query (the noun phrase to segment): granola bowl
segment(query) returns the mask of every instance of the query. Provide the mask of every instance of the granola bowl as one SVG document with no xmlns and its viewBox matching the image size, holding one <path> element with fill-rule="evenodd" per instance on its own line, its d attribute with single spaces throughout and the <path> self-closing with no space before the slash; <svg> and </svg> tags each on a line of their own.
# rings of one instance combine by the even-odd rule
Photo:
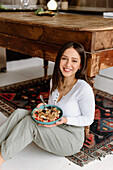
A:
<svg viewBox="0 0 113 170">
<path fill-rule="evenodd" d="M 56 121 L 59 121 L 63 115 L 63 113 L 62 109 L 57 106 L 53 105 L 46 105 L 46 108 L 48 109 L 44 109 L 44 105 L 43 105 L 38 108 L 34 108 L 32 112 L 31 111 L 31 116 L 33 119 L 35 121 L 40 124 L 46 125 L 50 125 L 56 123 Z"/>
</svg>

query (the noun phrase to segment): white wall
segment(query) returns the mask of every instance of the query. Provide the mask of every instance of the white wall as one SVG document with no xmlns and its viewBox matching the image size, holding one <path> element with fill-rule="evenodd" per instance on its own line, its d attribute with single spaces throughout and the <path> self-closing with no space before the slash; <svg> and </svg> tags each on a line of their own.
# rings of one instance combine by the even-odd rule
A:
<svg viewBox="0 0 113 170">
<path fill-rule="evenodd" d="M 100 70 L 99 74 L 100 75 L 96 76 L 95 81 L 95 88 L 99 89 L 103 91 L 107 92 L 111 94 L 113 94 L 113 67 L 109 68 L 103 70 Z"/>
</svg>

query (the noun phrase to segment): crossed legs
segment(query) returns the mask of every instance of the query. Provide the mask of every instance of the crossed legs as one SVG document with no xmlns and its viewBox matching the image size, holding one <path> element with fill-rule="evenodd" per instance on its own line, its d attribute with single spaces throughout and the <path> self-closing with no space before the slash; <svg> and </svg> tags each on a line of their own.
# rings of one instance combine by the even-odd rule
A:
<svg viewBox="0 0 113 170">
<path fill-rule="evenodd" d="M 29 111 L 22 109 L 18 109 L 13 112 L 15 113 L 12 113 L 12 114 L 0 128 L 0 168 L 1 166 L 5 160 L 4 160 L 2 155 L 1 152 L 1 146 L 3 141 L 6 140 L 6 139 L 9 135 L 13 129 L 18 123 L 20 121 L 27 115 L 29 115 Z M 0 169 L 1 170 L 1 167 Z"/>
</svg>

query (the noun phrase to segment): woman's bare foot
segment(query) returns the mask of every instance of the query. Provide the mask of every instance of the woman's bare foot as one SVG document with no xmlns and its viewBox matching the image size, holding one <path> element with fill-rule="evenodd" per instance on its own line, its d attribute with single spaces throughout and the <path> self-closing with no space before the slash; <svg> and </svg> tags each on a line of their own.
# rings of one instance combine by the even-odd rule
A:
<svg viewBox="0 0 113 170">
<path fill-rule="evenodd" d="M 2 164 L 3 164 L 4 160 L 0 152 L 0 168 Z"/>
</svg>

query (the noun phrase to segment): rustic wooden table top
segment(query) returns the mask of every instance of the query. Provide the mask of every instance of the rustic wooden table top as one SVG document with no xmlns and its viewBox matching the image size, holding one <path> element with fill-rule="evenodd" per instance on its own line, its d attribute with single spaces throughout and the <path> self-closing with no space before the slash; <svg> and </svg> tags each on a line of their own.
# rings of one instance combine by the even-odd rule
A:
<svg viewBox="0 0 113 170">
<path fill-rule="evenodd" d="M 79 42 L 82 43 L 87 51 L 94 51 L 102 49 L 104 48 L 100 48 L 101 44 L 96 43 L 99 42 L 103 34 L 107 31 L 108 36 L 105 35 L 106 37 L 104 41 L 106 41 L 104 44 L 106 49 L 108 46 L 106 48 L 107 41 L 109 42 L 113 37 L 113 19 L 94 16 L 73 14 L 75 15 L 69 14 L 58 14 L 58 15 L 54 17 L 46 16 L 37 16 L 32 12 L 0 12 L 0 32 L 2 33 L 6 33 L 10 35 L 13 35 L 32 39 L 37 40 L 44 42 L 48 42 L 53 43 L 60 45 L 67 41 L 68 40 L 74 40 Z M 93 44 L 94 44 L 98 46 L 94 48 L 94 45 L 91 48 L 91 42 L 93 38 Z M 86 38 L 89 42 L 86 48 Z M 110 49 L 113 46 L 109 46 Z M 99 40 L 98 42 L 98 38 L 100 38 Z M 86 33 L 83 35 L 81 34 Z"/>
<path fill-rule="evenodd" d="M 68 41 L 76 41 L 82 44 L 89 55 L 89 75 L 91 76 L 95 75 L 100 71 L 98 70 L 113 66 L 113 19 L 100 17 L 100 16 L 83 15 L 73 14 L 62 14 L 58 13 L 56 17 L 44 16 L 38 16 L 33 13 L 35 12 L 0 12 L 0 46 L 20 52 L 28 54 L 32 56 L 39 56 L 45 59 L 54 61 L 58 50 L 60 46 L 64 43 Z M 45 51 L 45 58 L 42 56 Z"/>
<path fill-rule="evenodd" d="M 57 28 L 62 28 L 83 31 L 97 31 L 112 30 L 113 28 L 113 19 L 104 18 L 101 16 L 87 15 L 69 14 L 62 14 L 58 13 L 57 16 L 53 17 L 47 16 L 37 16 L 33 13 L 35 12 L 0 12 L 0 22 L 2 21 L 6 22 L 17 23 L 26 24 L 34 26 L 41 24 L 39 25 L 43 26 L 43 25 L 45 26 Z"/>
</svg>

